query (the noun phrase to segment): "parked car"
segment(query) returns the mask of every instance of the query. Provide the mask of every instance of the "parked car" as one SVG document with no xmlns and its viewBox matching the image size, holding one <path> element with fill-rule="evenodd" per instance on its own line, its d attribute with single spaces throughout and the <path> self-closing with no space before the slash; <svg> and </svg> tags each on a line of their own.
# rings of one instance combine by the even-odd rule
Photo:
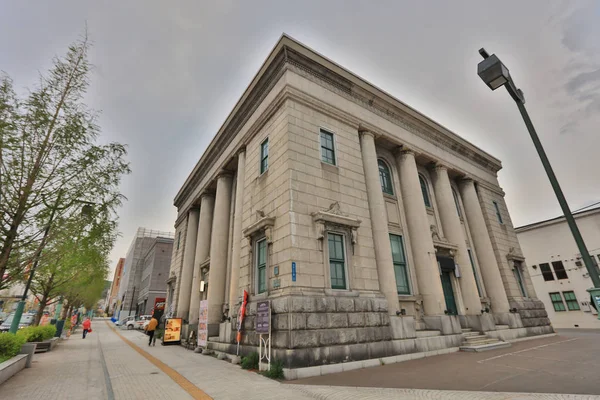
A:
<svg viewBox="0 0 600 400">
<path fill-rule="evenodd" d="M 138 321 L 137 319 L 135 323 L 135 328 L 138 329 L 144 329 L 147 324 L 148 324 L 152 317 L 152 315 L 141 315 Z"/>
<path fill-rule="evenodd" d="M 8 316 L 8 313 L 4 312 L 1 312 L 0 310 L 0 325 L 5 321 Z"/>
<path fill-rule="evenodd" d="M 125 326 L 128 321 L 131 321 L 135 319 L 135 316 L 129 316 L 121 320 L 116 322 L 115 325 L 120 326 Z"/>
<path fill-rule="evenodd" d="M 23 314 L 21 317 L 19 325 L 19 329 L 21 329 L 31 325 L 32 324 L 34 320 L 35 314 Z M 0 326 L 0 332 L 9 332 L 14 317 L 14 313 L 11 313 L 6 319 Z"/>
</svg>

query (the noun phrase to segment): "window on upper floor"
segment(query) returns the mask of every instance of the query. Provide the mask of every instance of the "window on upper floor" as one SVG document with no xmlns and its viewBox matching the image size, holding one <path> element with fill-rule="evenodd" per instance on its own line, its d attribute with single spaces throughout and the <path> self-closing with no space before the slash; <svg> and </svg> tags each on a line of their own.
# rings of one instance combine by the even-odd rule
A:
<svg viewBox="0 0 600 400">
<path fill-rule="evenodd" d="M 455 204 L 458 216 L 460 217 L 458 218 L 462 218 L 462 214 L 461 212 L 459 199 L 458 194 L 454 188 L 452 187 L 451 189 Z"/>
<path fill-rule="evenodd" d="M 513 271 L 516 280 L 521 294 L 523 297 L 527 297 L 527 293 L 526 289 L 524 276 L 523 274 L 522 267 L 520 262 L 515 262 L 514 264 Z"/>
<path fill-rule="evenodd" d="M 568 276 L 565 269 L 563 264 L 562 261 L 554 261 L 556 262 L 552 262 L 552 266 L 556 275 L 556 280 L 568 279 Z"/>
<path fill-rule="evenodd" d="M 334 137 L 333 133 L 328 132 L 322 129 L 320 131 L 321 159 L 321 160 L 326 163 L 336 166 Z"/>
<path fill-rule="evenodd" d="M 503 224 L 503 220 L 501 214 L 498 203 L 495 201 L 493 201 L 493 203 L 495 210 L 498 222 L 501 224 Z"/>
<path fill-rule="evenodd" d="M 580 310 L 579 304 L 576 297 L 574 292 L 572 291 L 564 291 L 562 292 L 567 305 L 567 307 L 569 311 L 576 311 Z"/>
<path fill-rule="evenodd" d="M 556 293 L 549 293 L 553 306 L 555 311 L 559 312 L 562 311 L 566 311 L 566 309 L 560 293 L 558 292 L 554 292 Z"/>
<path fill-rule="evenodd" d="M 543 279 L 546 281 L 552 281 L 554 280 L 554 276 L 551 269 L 549 264 L 547 263 L 540 263 L 539 265 L 542 273 Z"/>
<path fill-rule="evenodd" d="M 429 192 L 427 180 L 425 178 L 422 174 L 419 174 L 419 180 L 423 197 L 424 201 L 426 207 L 431 207 L 431 204 Z"/>
<path fill-rule="evenodd" d="M 260 154 L 261 152 L 260 163 L 260 173 L 262 174 L 267 171 L 268 167 L 269 145 L 269 141 L 267 137 L 261 144 L 261 149 Z"/>
<path fill-rule="evenodd" d="M 178 237 L 176 249 L 179 250 L 180 248 L 181 236 L 181 232 L 182 231 L 178 232 Z"/>
<path fill-rule="evenodd" d="M 390 234 L 390 240 L 395 276 L 396 280 L 397 292 L 399 294 L 406 295 L 410 294 L 410 290 L 406 260 L 402 236 Z"/>
<path fill-rule="evenodd" d="M 346 261 L 344 241 L 344 234 L 328 233 L 328 253 L 330 269 L 331 289 L 347 289 L 346 276 Z"/>
<path fill-rule="evenodd" d="M 380 159 L 379 158 L 378 162 L 380 182 L 382 190 L 385 193 L 392 195 L 394 194 L 390 170 L 386 162 Z"/>
</svg>

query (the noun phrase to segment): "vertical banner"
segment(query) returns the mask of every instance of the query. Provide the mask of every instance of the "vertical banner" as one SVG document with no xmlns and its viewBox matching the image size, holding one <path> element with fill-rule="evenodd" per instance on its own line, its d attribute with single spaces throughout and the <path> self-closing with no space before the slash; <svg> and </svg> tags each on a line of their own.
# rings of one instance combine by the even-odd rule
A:
<svg viewBox="0 0 600 400">
<path fill-rule="evenodd" d="M 237 326 L 237 337 L 236 335 L 237 346 L 236 355 L 239 355 L 239 348 L 241 340 L 241 332 L 246 311 L 246 309 L 248 298 L 248 294 L 246 290 L 244 290 L 243 295 L 243 300 L 240 309 L 238 313 Z"/>
<path fill-rule="evenodd" d="M 199 313 L 198 328 L 198 347 L 206 347 L 207 343 L 208 327 L 208 301 L 203 299 L 200 303 Z"/>
</svg>

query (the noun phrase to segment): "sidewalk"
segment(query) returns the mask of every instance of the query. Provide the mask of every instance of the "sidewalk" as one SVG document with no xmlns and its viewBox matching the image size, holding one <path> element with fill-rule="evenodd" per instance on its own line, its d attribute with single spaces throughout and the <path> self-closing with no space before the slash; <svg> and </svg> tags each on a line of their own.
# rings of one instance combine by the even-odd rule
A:
<svg viewBox="0 0 600 400">
<path fill-rule="evenodd" d="M 239 367 L 212 357 L 198 354 L 179 346 L 164 346 L 148 347 L 146 335 L 138 331 L 112 330 L 103 320 L 94 320 L 93 325 L 94 331 L 83 341 L 79 333 L 62 342 L 52 352 L 35 355 L 33 367 L 22 371 L 0 386 L 0 398 L 37 400 L 60 399 L 118 399 L 184 399 L 267 400 L 284 399 L 294 400 L 317 399 L 321 400 L 428 399 L 488 399 L 492 400 L 521 399 L 559 399 L 576 400 L 600 398 L 596 396 L 560 395 L 399 389 L 363 388 L 337 386 L 290 385 L 271 380 L 253 372 L 244 371 Z"/>
</svg>

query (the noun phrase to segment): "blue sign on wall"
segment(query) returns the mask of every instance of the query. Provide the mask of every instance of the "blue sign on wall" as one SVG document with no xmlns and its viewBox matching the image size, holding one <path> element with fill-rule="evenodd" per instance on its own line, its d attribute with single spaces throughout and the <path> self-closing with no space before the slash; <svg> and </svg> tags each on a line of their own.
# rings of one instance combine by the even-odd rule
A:
<svg viewBox="0 0 600 400">
<path fill-rule="evenodd" d="M 295 282 L 296 280 L 296 262 L 292 262 L 292 281 Z"/>
</svg>

